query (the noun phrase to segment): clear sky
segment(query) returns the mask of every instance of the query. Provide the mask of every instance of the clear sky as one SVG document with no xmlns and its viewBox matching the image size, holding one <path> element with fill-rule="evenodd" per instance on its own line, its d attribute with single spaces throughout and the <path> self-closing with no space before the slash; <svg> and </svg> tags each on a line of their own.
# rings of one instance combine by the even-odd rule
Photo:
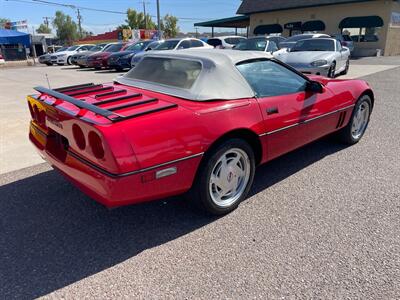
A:
<svg viewBox="0 0 400 300">
<path fill-rule="evenodd" d="M 181 18 L 179 21 L 180 30 L 184 32 L 190 31 L 194 31 L 193 23 L 208 20 L 234 16 L 242 0 L 160 0 L 160 14 L 162 16 L 168 13 Z M 72 16 L 76 22 L 76 13 L 72 8 L 35 3 L 30 0 L 0 0 L 0 17 L 8 18 L 12 21 L 28 20 L 29 31 L 32 31 L 32 26 L 37 28 L 45 16 L 52 17 L 57 9 Z M 124 14 L 118 14 L 99 12 L 87 10 L 81 10 L 81 14 L 83 18 L 83 27 L 87 30 L 96 33 L 100 33 L 111 30 L 123 23 L 126 17 Z M 140 11 L 143 11 L 143 1 L 136 0 L 49 0 L 48 1 L 66 4 L 70 4 L 84 7 L 116 11 L 119 12 L 126 12 L 127 8 L 133 8 Z M 149 14 L 153 16 L 153 19 L 156 23 L 156 0 L 144 0 L 146 3 L 146 9 Z M 199 28 L 200 32 L 211 30 L 207 28 Z"/>
</svg>

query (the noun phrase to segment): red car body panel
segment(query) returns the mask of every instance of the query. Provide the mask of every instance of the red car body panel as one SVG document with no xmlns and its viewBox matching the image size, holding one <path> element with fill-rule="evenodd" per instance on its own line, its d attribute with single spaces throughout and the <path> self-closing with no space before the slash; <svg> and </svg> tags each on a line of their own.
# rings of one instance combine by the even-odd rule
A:
<svg viewBox="0 0 400 300">
<path fill-rule="evenodd" d="M 62 92 L 89 103 L 105 102 L 97 105 L 109 110 L 127 103 L 137 103 L 117 110 L 120 115 L 137 114 L 137 117 L 115 122 L 45 94 L 27 97 L 32 116 L 30 130 L 30 139 L 44 158 L 89 196 L 109 207 L 131 204 L 179 194 L 188 191 L 191 187 L 204 154 L 221 138 L 228 134 L 238 132 L 247 132 L 261 144 L 260 164 L 265 162 L 346 126 L 350 118 L 355 103 L 362 93 L 370 90 L 365 81 L 353 80 L 349 81 L 331 80 L 313 75 L 312 79 L 324 83 L 324 92 L 319 94 L 304 92 L 276 97 L 243 99 L 224 101 L 190 101 L 150 91 L 113 83 L 101 85 L 101 92 L 92 87 L 78 89 L 78 95 L 76 90 Z M 81 128 L 87 142 L 90 131 L 100 136 L 105 157 L 96 158 L 92 146 L 80 147 L 74 134 L 74 126 Z M 157 179 L 157 172 L 171 167 L 176 168 L 177 173 Z M 119 93 L 133 99 L 106 103 L 116 97 L 113 93 Z M 109 95 L 103 90 L 112 91 Z"/>
</svg>

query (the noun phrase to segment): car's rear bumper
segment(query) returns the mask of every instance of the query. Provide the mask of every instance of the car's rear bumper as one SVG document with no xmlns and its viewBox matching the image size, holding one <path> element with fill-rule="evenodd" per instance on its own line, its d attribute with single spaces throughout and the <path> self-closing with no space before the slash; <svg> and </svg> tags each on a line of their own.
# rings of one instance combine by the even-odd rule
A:
<svg viewBox="0 0 400 300">
<path fill-rule="evenodd" d="M 82 66 L 87 66 L 87 59 L 85 59 L 79 58 L 81 59 L 77 59 L 77 65 Z"/>
<path fill-rule="evenodd" d="M 87 66 L 93 68 L 98 68 L 105 67 L 103 61 L 101 60 L 91 60 L 89 61 L 88 59 L 87 64 Z"/>
<path fill-rule="evenodd" d="M 62 156 L 52 152 L 51 148 L 47 146 L 48 135 L 31 121 L 29 137 L 32 142 L 43 159 L 44 159 L 60 172 L 82 191 L 90 197 L 108 207 L 113 207 L 143 202 L 162 198 L 180 194 L 185 192 L 190 189 L 197 169 L 203 154 L 194 155 L 185 159 L 178 160 L 153 167 L 134 171 L 122 174 L 112 174 L 94 165 L 69 149 Z M 167 168 L 176 168 L 177 172 L 171 175 L 157 179 L 155 175 L 159 171 L 164 170 Z"/>
</svg>

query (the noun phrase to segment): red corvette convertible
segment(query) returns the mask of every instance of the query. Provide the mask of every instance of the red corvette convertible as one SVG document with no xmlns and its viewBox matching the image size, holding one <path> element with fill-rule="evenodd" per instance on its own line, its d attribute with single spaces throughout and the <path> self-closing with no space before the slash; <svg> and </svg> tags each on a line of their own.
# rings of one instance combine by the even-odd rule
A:
<svg viewBox="0 0 400 300">
<path fill-rule="evenodd" d="M 200 207 L 213 214 L 225 214 L 236 208 L 249 192 L 257 166 L 333 132 L 345 143 L 356 144 L 365 132 L 374 103 L 374 95 L 367 83 L 361 80 L 336 80 L 317 76 L 308 77 L 262 53 L 225 50 L 182 50 L 182 51 L 150 53 L 132 70 L 112 83 L 104 84 L 91 83 L 65 87 L 52 90 L 42 87 L 35 88 L 40 94 L 27 97 L 32 117 L 29 137 L 44 159 L 61 172 L 86 194 L 109 207 L 131 204 L 184 193 Z"/>
</svg>

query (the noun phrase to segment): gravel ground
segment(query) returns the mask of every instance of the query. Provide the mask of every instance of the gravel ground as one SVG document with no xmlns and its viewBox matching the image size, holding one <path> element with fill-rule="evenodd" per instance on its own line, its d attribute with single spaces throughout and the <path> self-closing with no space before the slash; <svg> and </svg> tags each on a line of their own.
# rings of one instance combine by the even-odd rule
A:
<svg viewBox="0 0 400 300">
<path fill-rule="evenodd" d="M 230 215 L 219 218 L 204 217 L 191 211 L 181 196 L 141 205 L 120 208 L 109 211 L 86 197 L 45 164 L 39 165 L 0 176 L 0 298 L 85 298 L 179 298 L 227 299 L 250 298 L 277 299 L 400 299 L 400 121 L 400 117 L 400 67 L 365 77 L 376 92 L 376 104 L 368 131 L 360 143 L 351 147 L 343 147 L 328 139 L 321 140 L 282 157 L 258 169 L 251 197 Z"/>
</svg>

